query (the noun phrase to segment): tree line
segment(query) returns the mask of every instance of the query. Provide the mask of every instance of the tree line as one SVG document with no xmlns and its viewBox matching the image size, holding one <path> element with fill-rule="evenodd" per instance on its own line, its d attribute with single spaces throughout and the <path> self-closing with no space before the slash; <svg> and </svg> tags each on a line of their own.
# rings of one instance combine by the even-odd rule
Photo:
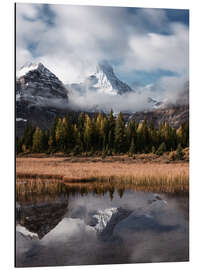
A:
<svg viewBox="0 0 203 270">
<path fill-rule="evenodd" d="M 170 127 L 166 121 L 155 128 L 152 120 L 149 121 L 145 120 L 138 122 L 132 119 L 126 123 L 121 112 L 115 117 L 112 110 L 109 115 L 107 115 L 100 113 L 91 117 L 85 113 L 80 113 L 79 117 L 68 114 L 63 118 L 59 117 L 54 120 L 52 127 L 48 130 L 41 129 L 28 124 L 22 137 L 17 139 L 16 144 L 16 153 L 26 152 L 39 153 L 45 152 L 48 153 L 61 152 L 68 154 L 72 153 L 75 155 L 79 155 L 83 153 L 90 155 L 97 154 L 105 156 L 107 155 L 127 153 L 131 155 L 138 153 L 147 153 L 152 152 L 161 155 L 163 152 L 176 150 L 178 145 L 184 148 L 189 146 L 189 124 L 187 123 L 181 124 L 179 128 L 177 129 Z"/>
</svg>

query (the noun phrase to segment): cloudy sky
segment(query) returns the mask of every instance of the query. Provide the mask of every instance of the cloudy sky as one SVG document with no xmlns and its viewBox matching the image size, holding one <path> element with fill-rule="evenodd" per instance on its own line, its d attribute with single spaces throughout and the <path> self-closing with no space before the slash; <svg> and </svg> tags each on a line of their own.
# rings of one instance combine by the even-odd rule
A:
<svg viewBox="0 0 203 270">
<path fill-rule="evenodd" d="M 189 14 L 188 10 L 178 10 L 111 7 L 98 7 L 82 6 L 35 4 L 17 4 L 16 9 L 16 47 L 17 69 L 27 62 L 33 62 L 40 61 L 58 76 L 65 83 L 79 82 L 94 71 L 95 65 L 101 60 L 108 60 L 113 66 L 115 72 L 121 80 L 131 85 L 152 85 L 156 88 L 162 89 L 166 88 L 175 91 L 188 79 L 188 65 L 189 58 L 188 54 L 189 38 Z"/>
</svg>

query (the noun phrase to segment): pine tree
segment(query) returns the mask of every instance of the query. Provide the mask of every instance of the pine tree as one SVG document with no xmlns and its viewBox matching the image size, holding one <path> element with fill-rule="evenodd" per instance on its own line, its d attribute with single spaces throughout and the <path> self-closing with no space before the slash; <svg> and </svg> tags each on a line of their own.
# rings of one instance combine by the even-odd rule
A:
<svg viewBox="0 0 203 270">
<path fill-rule="evenodd" d="M 92 125 L 90 117 L 86 114 L 85 117 L 84 132 L 84 138 L 85 150 L 88 151 L 89 151 L 91 147 L 92 135 Z"/>
<path fill-rule="evenodd" d="M 100 113 L 96 116 L 95 123 L 94 122 L 95 126 L 94 130 L 96 133 L 97 149 L 100 150 L 102 149 L 103 145 L 103 138 L 102 123 L 103 117 L 101 113 Z"/>
<path fill-rule="evenodd" d="M 153 145 L 152 147 L 152 153 L 155 154 L 156 153 L 156 149 Z"/>
<path fill-rule="evenodd" d="M 134 156 L 132 155 L 135 154 L 135 147 L 134 138 L 132 138 L 130 147 L 129 152 L 130 156 Z"/>
<path fill-rule="evenodd" d="M 38 126 L 35 130 L 33 137 L 33 141 L 32 150 L 35 152 L 42 152 L 43 150 L 43 133 L 42 131 Z"/>
<path fill-rule="evenodd" d="M 159 155 L 162 155 L 166 150 L 166 145 L 164 141 L 163 143 L 161 143 L 156 153 Z"/>
<path fill-rule="evenodd" d="M 143 152 L 144 148 L 144 144 L 143 129 L 143 123 L 144 122 L 140 121 L 136 130 L 136 148 L 139 152 Z"/>
<path fill-rule="evenodd" d="M 54 152 L 53 139 L 52 135 L 49 136 L 48 145 L 48 150 L 50 153 Z"/>
<path fill-rule="evenodd" d="M 45 130 L 42 130 L 42 151 L 45 152 L 47 151 L 49 147 L 48 143 L 49 139 L 49 131 L 47 130 L 43 131 Z"/>
<path fill-rule="evenodd" d="M 133 139 L 135 143 L 136 137 L 136 124 L 134 120 L 132 120 L 128 122 L 126 130 L 126 140 L 128 145 L 130 145 L 132 141 L 132 139 Z"/>
<path fill-rule="evenodd" d="M 113 115 L 113 111 L 112 108 L 108 117 L 108 145 L 110 150 L 113 150 L 114 146 L 115 135 L 115 131 L 116 121 L 114 116 Z"/>
<path fill-rule="evenodd" d="M 85 114 L 84 113 L 80 113 L 78 121 L 78 129 L 80 133 L 82 133 L 84 129 L 85 119 Z"/>
<path fill-rule="evenodd" d="M 56 140 L 55 136 L 56 132 L 56 127 L 58 122 L 58 118 L 55 117 L 53 123 L 52 127 L 51 127 L 50 131 L 51 141 L 52 139 L 51 144 L 49 150 L 49 151 L 54 152 L 57 150 L 56 147 Z"/>
<path fill-rule="evenodd" d="M 176 155 L 181 159 L 183 154 L 181 148 L 182 147 L 189 147 L 189 125 L 187 122 L 183 124 L 177 129 L 170 127 L 168 123 L 166 122 L 160 124 L 158 129 L 153 126 L 152 118 L 149 123 L 146 120 L 142 121 L 137 125 L 134 119 L 125 124 L 122 113 L 119 113 L 116 119 L 113 115 L 112 109 L 108 116 L 102 113 L 91 115 L 92 119 L 88 114 L 81 113 L 77 121 L 75 113 L 70 116 L 68 113 L 65 118 L 55 118 L 52 127 L 48 130 L 42 130 L 38 127 L 34 129 L 31 125 L 28 124 L 25 130 L 23 137 L 16 139 L 16 153 L 33 151 L 38 152 L 46 152 L 47 150 L 50 152 L 61 151 L 65 153 L 73 152 L 76 155 L 85 151 L 87 152 L 91 152 L 92 155 L 97 151 L 104 156 L 113 154 L 111 152 L 124 153 L 128 153 L 132 156 L 135 152 L 147 152 L 151 151 L 160 155 L 167 151 L 171 151 L 176 149 Z"/>
<path fill-rule="evenodd" d="M 181 141 L 181 145 L 184 147 L 188 147 L 189 145 L 189 123 L 184 123 L 183 125 L 182 123 L 182 128 Z"/>
<path fill-rule="evenodd" d="M 22 152 L 23 151 L 22 148 L 23 142 L 22 138 L 18 138 L 17 136 L 16 141 L 16 152 L 17 154 Z"/>
<path fill-rule="evenodd" d="M 151 150 L 150 140 L 148 127 L 146 118 L 145 117 L 142 128 L 142 133 L 143 139 L 142 137 L 143 143 L 143 148 L 144 152 L 149 152 L 147 151 Z"/>
<path fill-rule="evenodd" d="M 80 139 L 80 134 L 79 132 L 76 124 L 74 124 L 73 129 L 73 135 L 75 143 L 74 142 L 73 151 L 74 155 L 79 155 L 82 151 L 82 149 Z"/>
<path fill-rule="evenodd" d="M 28 123 L 25 129 L 24 135 L 22 139 L 22 143 L 25 145 L 24 149 L 25 147 L 27 152 L 27 150 L 31 151 L 32 149 L 33 135 L 35 131 L 35 130 L 32 126 L 32 125 Z"/>
<path fill-rule="evenodd" d="M 182 150 L 181 144 L 179 144 L 176 151 L 176 157 L 178 160 L 182 160 L 184 155 L 183 151 Z"/>
<path fill-rule="evenodd" d="M 115 148 L 117 153 L 124 153 L 126 150 L 126 141 L 125 128 L 125 124 L 122 113 L 119 113 L 117 119 L 116 119 L 115 136 Z"/>
<path fill-rule="evenodd" d="M 65 125 L 66 120 L 63 121 L 61 118 L 59 118 L 56 126 L 55 135 L 56 140 L 57 148 L 59 151 L 64 151 L 65 142 L 66 136 L 64 127 Z"/>
</svg>

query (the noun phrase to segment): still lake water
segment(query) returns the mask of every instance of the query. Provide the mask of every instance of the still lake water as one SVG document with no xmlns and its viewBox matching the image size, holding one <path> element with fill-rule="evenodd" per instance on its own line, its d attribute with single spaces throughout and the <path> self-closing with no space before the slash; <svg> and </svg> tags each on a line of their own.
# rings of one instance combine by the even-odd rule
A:
<svg viewBox="0 0 203 270">
<path fill-rule="evenodd" d="M 16 223 L 16 267 L 29 266 L 51 266 L 74 265 L 101 264 L 128 263 L 155 262 L 189 261 L 189 221 L 188 196 L 182 195 L 157 194 L 149 192 L 134 191 L 129 189 L 121 191 L 115 189 L 113 193 L 108 191 L 98 194 L 92 191 L 86 192 L 58 192 L 51 197 L 47 196 L 38 198 L 35 194 L 34 199 L 22 200 L 17 198 Z"/>
</svg>

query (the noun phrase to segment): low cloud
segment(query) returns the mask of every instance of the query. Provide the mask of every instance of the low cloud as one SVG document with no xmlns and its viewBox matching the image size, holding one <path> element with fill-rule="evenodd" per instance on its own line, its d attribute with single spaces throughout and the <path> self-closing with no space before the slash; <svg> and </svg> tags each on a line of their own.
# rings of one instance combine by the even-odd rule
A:
<svg viewBox="0 0 203 270">
<path fill-rule="evenodd" d="M 78 82 L 85 78 L 96 64 L 101 60 L 106 59 L 111 62 L 116 62 L 118 70 L 122 73 L 126 73 L 142 69 L 148 71 L 162 68 L 183 74 L 188 71 L 188 27 L 181 23 L 175 23 L 170 21 L 167 16 L 166 10 L 162 9 L 134 9 L 134 12 L 129 12 L 129 8 L 99 7 L 59 5 L 49 5 L 47 9 L 50 10 L 50 20 L 54 20 L 52 24 L 48 24 L 43 18 L 43 5 L 37 4 L 17 4 L 17 23 L 16 21 L 17 33 L 16 39 L 17 45 L 17 68 L 24 64 L 25 60 L 30 61 L 41 61 L 49 68 L 54 71 L 59 78 L 66 83 Z M 48 16 L 44 10 L 44 17 Z"/>
<path fill-rule="evenodd" d="M 149 108 L 147 100 L 149 96 L 156 99 L 172 101 L 176 100 L 183 88 L 184 83 L 188 80 L 188 71 L 189 31 L 188 26 L 183 23 L 171 21 L 167 14 L 173 10 L 167 11 L 163 9 L 137 9 L 106 7 L 79 6 L 63 5 L 17 4 L 16 25 L 16 51 L 17 69 L 27 61 L 41 62 L 57 76 L 61 80 L 65 83 L 83 82 L 86 77 L 93 73 L 94 69 L 98 62 L 105 59 L 114 64 L 115 73 L 119 74 L 119 78 L 127 78 L 131 76 L 130 81 L 133 82 L 133 75 L 138 71 L 153 72 L 160 69 L 170 71 L 178 75 L 168 77 L 164 76 L 153 82 L 151 86 L 138 87 L 136 92 L 117 97 L 88 91 L 81 96 L 77 92 L 70 96 L 70 102 L 73 106 L 83 108 L 90 108 L 98 105 L 108 110 L 113 107 L 114 111 L 135 111 Z"/>
<path fill-rule="evenodd" d="M 100 111 L 109 112 L 112 108 L 115 113 L 121 112 L 135 112 L 145 110 L 152 110 L 152 104 L 148 102 L 148 98 L 150 97 L 158 101 L 164 102 L 164 105 L 167 106 L 167 104 L 175 104 L 180 103 L 181 98 L 179 94 L 183 92 L 185 86 L 185 82 L 184 78 L 170 77 L 164 77 L 155 84 L 151 84 L 143 87 L 137 87 L 135 91 L 121 95 L 112 95 L 101 92 L 86 89 L 82 94 L 76 91 L 71 91 L 69 95 L 69 105 L 74 109 L 88 111 L 93 111 L 97 110 Z"/>
</svg>

